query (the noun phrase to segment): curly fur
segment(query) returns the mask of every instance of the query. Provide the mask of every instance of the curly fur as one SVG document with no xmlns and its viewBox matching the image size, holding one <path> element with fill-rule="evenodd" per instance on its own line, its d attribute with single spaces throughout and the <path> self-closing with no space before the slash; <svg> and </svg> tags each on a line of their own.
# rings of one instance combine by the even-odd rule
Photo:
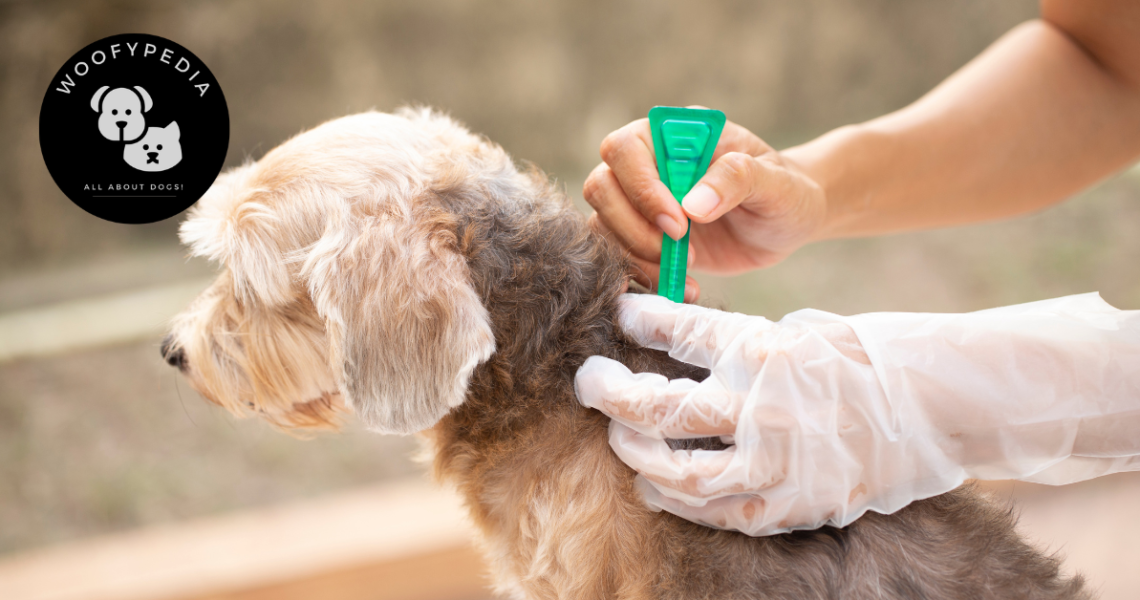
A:
<svg viewBox="0 0 1140 600">
<path fill-rule="evenodd" d="M 197 253 L 225 262 L 229 268 L 177 323 L 164 350 L 203 395 L 239 414 L 256 413 L 285 428 L 332 425 L 345 403 L 376 430 L 404 432 L 423 429 L 437 478 L 457 484 L 482 535 L 480 541 L 498 589 L 514 598 L 680 598 L 1088 599 L 1080 577 L 1064 578 L 1057 559 L 1043 555 L 1018 538 L 1012 513 L 966 488 L 910 505 L 894 515 L 869 514 L 850 526 L 759 538 L 699 526 L 644 506 L 634 486 L 634 473 L 608 449 L 606 417 L 577 404 L 573 376 L 586 357 L 601 354 L 621 361 L 636 371 L 699 379 L 708 373 L 632 343 L 617 326 L 617 298 L 626 284 L 627 260 L 620 250 L 589 230 L 584 220 L 538 170 L 520 173 L 502 150 L 440 115 L 421 110 L 389 115 L 371 113 L 333 121 L 289 141 L 259 161 L 225 176 L 183 224 L 183 237 Z"/>
</svg>

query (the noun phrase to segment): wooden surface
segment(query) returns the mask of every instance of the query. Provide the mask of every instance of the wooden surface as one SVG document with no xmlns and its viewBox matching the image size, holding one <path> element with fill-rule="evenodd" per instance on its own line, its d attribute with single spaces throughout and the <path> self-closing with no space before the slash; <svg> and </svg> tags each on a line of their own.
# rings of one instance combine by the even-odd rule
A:
<svg viewBox="0 0 1140 600">
<path fill-rule="evenodd" d="M 0 561 L 0 598 L 7 600 L 229 600 L 334 598 L 338 600 L 459 600 L 487 597 L 480 561 L 469 545 L 472 534 L 457 496 L 419 477 L 413 479 L 293 505 L 163 527 L 38 550 Z"/>
<path fill-rule="evenodd" d="M 427 600 L 475 600 L 489 597 L 490 593 L 482 584 L 483 566 L 481 560 L 472 548 L 466 546 L 399 559 L 361 565 L 242 590 L 214 594 L 190 596 L 186 600 L 309 600 L 318 599 Z"/>
</svg>

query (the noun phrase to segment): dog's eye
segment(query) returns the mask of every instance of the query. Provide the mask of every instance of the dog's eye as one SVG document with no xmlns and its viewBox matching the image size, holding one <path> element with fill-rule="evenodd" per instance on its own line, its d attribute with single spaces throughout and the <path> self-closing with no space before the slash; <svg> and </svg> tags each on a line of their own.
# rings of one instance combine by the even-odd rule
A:
<svg viewBox="0 0 1140 600">
<path fill-rule="evenodd" d="M 160 144 L 156 146 L 157 151 L 158 150 L 162 150 L 162 145 Z"/>
<path fill-rule="evenodd" d="M 126 115 L 130 115 L 131 114 L 131 110 L 129 109 L 128 108 L 125 112 Z"/>
<path fill-rule="evenodd" d="M 144 143 L 143 149 L 145 150 L 149 150 L 149 145 L 145 144 Z"/>
<path fill-rule="evenodd" d="M 117 115 L 118 113 L 117 109 L 113 109 L 112 111 L 112 115 Z"/>
</svg>

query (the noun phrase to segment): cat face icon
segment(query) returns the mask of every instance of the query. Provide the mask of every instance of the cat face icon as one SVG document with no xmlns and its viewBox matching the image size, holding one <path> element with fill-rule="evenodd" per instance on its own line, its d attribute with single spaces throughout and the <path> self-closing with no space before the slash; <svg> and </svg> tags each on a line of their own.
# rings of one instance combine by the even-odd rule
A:
<svg viewBox="0 0 1140 600">
<path fill-rule="evenodd" d="M 164 128 L 156 127 L 149 127 L 140 141 L 125 146 L 123 156 L 125 163 L 138 170 L 152 172 L 164 171 L 177 165 L 182 159 L 182 152 L 180 144 L 180 132 L 177 122 L 172 122 Z"/>
<path fill-rule="evenodd" d="M 100 132 L 106 139 L 118 142 L 131 142 L 140 138 L 146 129 L 146 125 L 144 113 L 152 108 L 153 102 L 146 90 L 140 86 L 110 89 L 108 85 L 97 90 L 91 100 L 91 108 L 99 113 L 98 126 Z"/>
</svg>

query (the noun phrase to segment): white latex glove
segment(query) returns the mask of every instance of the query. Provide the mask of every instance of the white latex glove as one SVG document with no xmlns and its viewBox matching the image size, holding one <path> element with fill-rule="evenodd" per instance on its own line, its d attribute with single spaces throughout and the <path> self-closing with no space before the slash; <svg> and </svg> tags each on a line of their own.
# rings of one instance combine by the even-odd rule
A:
<svg viewBox="0 0 1140 600">
<path fill-rule="evenodd" d="M 611 415 L 610 444 L 620 458 L 640 473 L 638 481 L 648 504 L 702 524 L 761 536 L 828 524 L 844 527 L 869 510 L 889 514 L 916 500 L 948 492 L 968 479 L 1014 479 L 1059 485 L 1120 471 L 1140 470 L 1140 311 L 1117 311 L 1094 293 L 964 314 L 878 313 L 844 317 L 816 310 L 800 310 L 775 323 L 762 318 L 679 304 L 651 295 L 622 296 L 622 327 L 642 344 L 713 372 L 703 383 L 629 372 L 620 362 L 591 356 L 577 373 L 576 388 L 580 402 Z M 724 451 L 672 451 L 662 439 L 719 436 L 736 444 Z"/>
</svg>

